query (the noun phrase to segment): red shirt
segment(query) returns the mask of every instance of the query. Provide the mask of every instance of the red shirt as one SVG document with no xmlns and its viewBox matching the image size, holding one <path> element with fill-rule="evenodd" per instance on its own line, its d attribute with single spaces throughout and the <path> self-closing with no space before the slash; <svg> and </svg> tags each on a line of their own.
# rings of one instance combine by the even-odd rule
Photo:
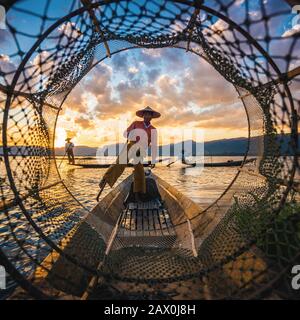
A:
<svg viewBox="0 0 300 320">
<path fill-rule="evenodd" d="M 156 139 L 156 128 L 151 124 L 148 125 L 148 126 L 143 122 L 145 121 L 135 121 L 127 128 L 126 133 L 128 138 L 129 133 L 134 129 L 140 129 L 144 130 L 147 134 L 148 138 L 148 145 L 151 143 L 151 130 L 155 130 L 152 134 L 155 134 L 155 139 Z M 136 136 L 136 141 L 137 143 L 140 139 L 140 137 L 138 136 Z"/>
</svg>

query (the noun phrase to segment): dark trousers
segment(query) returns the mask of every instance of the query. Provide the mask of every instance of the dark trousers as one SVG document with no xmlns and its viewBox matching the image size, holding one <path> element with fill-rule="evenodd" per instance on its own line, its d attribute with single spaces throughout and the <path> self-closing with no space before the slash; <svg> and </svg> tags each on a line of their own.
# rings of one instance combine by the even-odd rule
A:
<svg viewBox="0 0 300 320">
<path fill-rule="evenodd" d="M 75 164 L 75 162 L 74 153 L 72 149 L 71 149 L 67 151 L 67 153 L 69 164 Z"/>
</svg>

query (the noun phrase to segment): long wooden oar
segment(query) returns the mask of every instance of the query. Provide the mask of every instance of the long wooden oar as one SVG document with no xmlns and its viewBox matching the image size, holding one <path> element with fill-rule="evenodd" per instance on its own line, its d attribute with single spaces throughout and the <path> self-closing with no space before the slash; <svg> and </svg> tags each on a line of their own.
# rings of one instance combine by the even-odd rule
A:
<svg viewBox="0 0 300 320">
<path fill-rule="evenodd" d="M 100 196 L 101 195 L 103 190 L 104 190 L 106 183 L 105 184 L 104 183 L 102 187 L 101 185 L 100 191 L 99 191 L 97 196 L 96 198 L 97 202 L 99 202 Z M 125 150 L 126 147 L 127 149 L 128 143 L 128 139 L 126 143 L 119 154 L 118 158 L 117 158 L 116 162 L 118 162 L 119 157 L 121 153 Z"/>
<path fill-rule="evenodd" d="M 59 169 L 64 159 L 70 148 L 70 145 L 69 145 L 66 151 L 65 152 L 65 153 L 59 164 L 58 169 Z"/>
<path fill-rule="evenodd" d="M 99 202 L 100 196 L 102 193 L 102 192 L 104 189 L 106 185 L 106 184 L 107 183 L 103 184 L 102 188 L 101 186 L 99 193 L 98 191 L 98 194 L 96 198 L 97 202 Z"/>
<path fill-rule="evenodd" d="M 58 166 L 58 170 L 59 169 L 66 155 L 67 151 L 66 151 Z"/>
<path fill-rule="evenodd" d="M 167 163 L 167 167 L 169 167 L 173 164 L 176 163 L 179 159 L 178 157 L 176 160 L 168 164 Z"/>
</svg>

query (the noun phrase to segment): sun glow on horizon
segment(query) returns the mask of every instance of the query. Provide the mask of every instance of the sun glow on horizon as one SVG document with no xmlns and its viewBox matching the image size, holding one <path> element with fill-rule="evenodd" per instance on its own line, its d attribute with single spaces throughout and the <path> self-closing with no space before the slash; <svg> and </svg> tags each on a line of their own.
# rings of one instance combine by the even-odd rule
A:
<svg viewBox="0 0 300 320">
<path fill-rule="evenodd" d="M 160 112 L 162 116 L 158 119 L 153 119 L 152 123 L 161 133 L 162 141 L 169 141 L 172 136 L 177 141 L 182 139 L 181 132 L 187 129 L 203 130 L 205 141 L 242 137 L 248 137 L 248 127 L 246 114 L 242 103 L 239 99 L 233 86 L 226 81 L 214 68 L 205 61 L 192 54 L 187 54 L 180 49 L 158 49 L 154 51 L 140 50 L 121 53 L 97 65 L 75 88 L 65 101 L 62 112 L 58 119 L 55 146 L 60 148 L 64 145 L 67 134 L 65 130 L 71 130 L 76 133 L 72 138 L 75 145 L 79 146 L 100 147 L 126 141 L 124 137 L 120 138 L 126 128 L 134 121 L 140 119 L 135 117 L 135 111 L 148 105 Z M 118 127 L 118 121 L 128 121 L 122 132 Z"/>
<path fill-rule="evenodd" d="M 57 127 L 56 129 L 55 142 L 55 146 L 56 148 L 63 147 L 65 144 L 65 139 L 67 138 L 67 134 L 64 128 L 60 127 Z"/>
</svg>

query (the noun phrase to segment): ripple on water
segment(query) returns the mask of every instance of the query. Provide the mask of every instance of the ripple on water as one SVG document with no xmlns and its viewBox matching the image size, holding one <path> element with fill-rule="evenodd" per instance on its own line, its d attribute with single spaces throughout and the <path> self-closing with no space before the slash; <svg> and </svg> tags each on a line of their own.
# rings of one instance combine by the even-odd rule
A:
<svg viewBox="0 0 300 320">
<path fill-rule="evenodd" d="M 177 188 L 178 190 L 198 203 L 204 205 L 208 205 L 212 203 L 221 195 L 237 174 L 237 167 L 209 168 L 204 168 L 200 175 L 195 174 L 199 168 L 183 168 L 181 164 L 175 163 L 169 168 L 165 164 L 157 164 L 153 172 L 173 186 Z M 61 168 L 61 175 L 70 190 L 83 205 L 91 210 L 96 204 L 95 198 L 98 192 L 98 184 L 106 169 L 101 169 L 75 168 L 64 162 Z M 212 162 L 222 162 L 233 159 L 240 160 L 244 157 L 212 157 Z M 132 168 L 127 168 L 117 182 L 118 184 L 132 172 Z M 103 192 L 102 197 L 112 190 L 107 186 Z M 85 160 L 85 163 L 94 163 L 97 161 L 95 160 Z"/>
</svg>

